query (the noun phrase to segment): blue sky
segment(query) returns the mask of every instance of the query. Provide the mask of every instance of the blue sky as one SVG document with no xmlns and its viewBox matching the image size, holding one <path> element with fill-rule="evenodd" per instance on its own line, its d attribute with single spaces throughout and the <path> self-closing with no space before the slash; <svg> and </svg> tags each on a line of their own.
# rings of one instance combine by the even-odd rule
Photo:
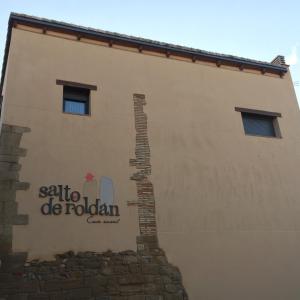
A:
<svg viewBox="0 0 300 300">
<path fill-rule="evenodd" d="M 18 12 L 72 23 L 122 33 L 193 47 L 205 50 L 229 54 L 266 61 L 270 61 L 278 54 L 284 55 L 290 67 L 299 103 L 300 101 L 300 0 L 283 1 L 273 0 L 256 0 L 240 1 L 226 0 L 194 1 L 160 0 L 144 1 L 129 0 L 125 1 L 117 0 L 102 1 L 98 0 L 87 0 L 83 1 L 75 0 L 0 0 L 0 62 L 3 55 L 6 36 L 7 22 L 11 11 Z"/>
</svg>

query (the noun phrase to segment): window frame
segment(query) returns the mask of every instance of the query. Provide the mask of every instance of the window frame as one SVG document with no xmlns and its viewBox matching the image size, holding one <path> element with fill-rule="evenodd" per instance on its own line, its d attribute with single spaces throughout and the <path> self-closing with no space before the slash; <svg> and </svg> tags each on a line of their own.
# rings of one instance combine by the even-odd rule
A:
<svg viewBox="0 0 300 300">
<path fill-rule="evenodd" d="M 242 123 L 245 135 L 247 136 L 251 136 L 280 139 L 282 138 L 282 136 L 278 120 L 279 117 L 282 117 L 281 113 L 268 111 L 252 109 L 239 107 L 235 107 L 235 111 L 239 112 L 241 113 Z M 269 135 L 257 134 L 247 133 L 244 124 L 243 118 L 243 114 L 246 114 L 256 116 L 264 117 L 272 120 L 272 123 L 275 135 Z"/>
<path fill-rule="evenodd" d="M 62 113 L 67 114 L 79 116 L 91 116 L 91 107 L 92 109 L 91 100 L 91 91 L 95 91 L 97 90 L 97 86 L 93 85 L 80 83 L 76 82 L 68 81 L 57 79 L 56 82 L 57 85 L 61 85 L 63 86 L 62 97 Z M 80 114 L 78 113 L 65 111 L 65 100 L 69 101 L 85 103 L 86 105 L 85 110 L 88 112 L 84 114 Z M 86 90 L 88 92 L 88 96 L 86 100 L 74 99 L 70 98 L 72 97 L 65 96 L 65 88 Z"/>
</svg>

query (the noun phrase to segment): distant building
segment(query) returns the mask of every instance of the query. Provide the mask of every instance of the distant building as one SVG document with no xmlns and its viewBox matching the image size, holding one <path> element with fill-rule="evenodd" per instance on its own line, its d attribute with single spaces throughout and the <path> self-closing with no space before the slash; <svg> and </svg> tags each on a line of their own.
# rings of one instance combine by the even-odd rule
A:
<svg viewBox="0 0 300 300">
<path fill-rule="evenodd" d="M 24 274 L 22 285 L 9 289 L 10 284 L 0 286 L 0 298 L 15 293 L 49 297 L 52 292 L 68 295 L 66 299 L 85 299 L 102 293 L 110 299 L 186 299 L 186 292 L 191 300 L 233 299 L 299 299 L 300 249 L 300 115 L 289 69 L 280 55 L 270 63 L 210 52 L 18 14 L 10 15 L 1 82 L 0 201 L 0 251 L 3 274 Z M 36 264 L 28 270 L 32 260 L 52 260 L 66 252 L 80 254 L 70 274 L 67 257 L 54 267 L 67 269 L 47 277 Z M 111 249 L 115 254 L 93 264 L 84 264 L 91 256 L 88 251 L 101 253 Z M 122 264 L 98 274 L 97 270 L 111 264 Z M 104 279 L 96 285 L 91 285 L 99 276 Z M 34 286 L 28 292 L 28 282 Z M 84 274 L 85 268 L 94 270 Z"/>
</svg>

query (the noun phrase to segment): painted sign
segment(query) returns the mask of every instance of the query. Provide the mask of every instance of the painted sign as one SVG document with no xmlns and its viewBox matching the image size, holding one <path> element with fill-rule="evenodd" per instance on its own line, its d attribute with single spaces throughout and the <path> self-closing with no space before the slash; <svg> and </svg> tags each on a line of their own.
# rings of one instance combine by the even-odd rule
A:
<svg viewBox="0 0 300 300">
<path fill-rule="evenodd" d="M 46 202 L 42 204 L 40 209 L 42 214 L 53 216 L 64 215 L 87 216 L 87 223 L 118 223 L 120 219 L 104 219 L 98 217 L 120 217 L 119 206 L 114 203 L 114 196 L 113 181 L 108 177 L 102 177 L 100 180 L 100 189 L 98 190 L 96 181 L 91 173 L 87 173 L 85 177 L 86 181 L 83 186 L 83 194 L 76 190 L 72 190 L 70 186 L 61 184 L 55 185 L 41 186 L 39 189 L 39 198 L 47 198 Z M 100 196 L 98 198 L 98 191 Z"/>
</svg>

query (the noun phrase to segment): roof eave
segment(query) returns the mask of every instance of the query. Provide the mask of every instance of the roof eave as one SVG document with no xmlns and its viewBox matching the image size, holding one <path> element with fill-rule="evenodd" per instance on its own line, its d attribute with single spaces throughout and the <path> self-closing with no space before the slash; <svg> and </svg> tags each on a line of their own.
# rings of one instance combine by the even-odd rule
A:
<svg viewBox="0 0 300 300">
<path fill-rule="evenodd" d="M 8 29 L 5 50 L 2 70 L 0 90 L 2 91 L 10 44 L 12 27 L 16 23 L 35 27 L 52 29 L 96 39 L 102 39 L 109 41 L 113 41 L 117 43 L 125 43 L 133 46 L 151 49 L 162 52 L 171 52 L 176 54 L 194 57 L 201 60 L 214 61 L 229 65 L 240 66 L 262 70 L 263 70 L 282 75 L 288 71 L 287 66 L 275 65 L 268 63 L 253 61 L 236 57 L 230 57 L 223 55 L 221 55 L 194 50 L 185 49 L 167 44 L 163 45 L 142 39 L 131 37 L 123 36 L 116 34 L 106 32 L 102 32 L 86 28 L 87 29 L 70 24 L 61 23 L 59 22 L 42 19 L 11 13 L 8 24 Z"/>
</svg>

